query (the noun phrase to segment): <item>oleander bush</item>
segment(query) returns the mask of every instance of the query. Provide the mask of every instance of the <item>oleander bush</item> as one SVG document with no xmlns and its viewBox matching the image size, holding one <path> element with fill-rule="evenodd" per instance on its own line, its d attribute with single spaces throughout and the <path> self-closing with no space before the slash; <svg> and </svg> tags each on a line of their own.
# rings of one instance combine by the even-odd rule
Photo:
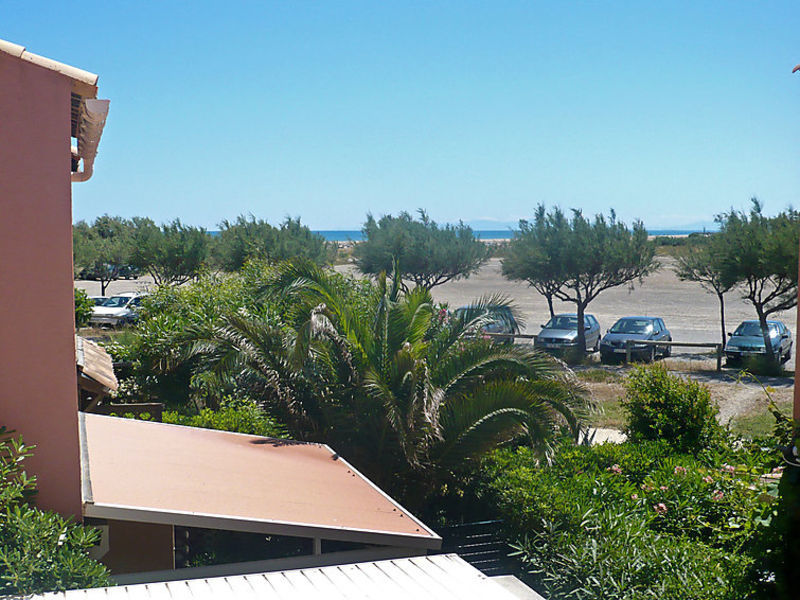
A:
<svg viewBox="0 0 800 600">
<path fill-rule="evenodd" d="M 670 373 L 662 364 L 635 367 L 625 380 L 625 396 L 621 403 L 627 417 L 625 432 L 631 441 L 665 440 L 678 451 L 688 452 L 710 447 L 724 436 L 724 430 L 716 421 L 718 410 L 712 401 L 708 387 L 697 381 Z"/>
<path fill-rule="evenodd" d="M 777 467 L 777 456 L 767 448 L 728 444 L 696 456 L 679 453 L 665 440 L 586 446 L 565 445 L 558 447 L 548 465 L 525 447 L 498 450 L 485 463 L 480 480 L 472 492 L 494 517 L 504 520 L 508 541 L 515 550 L 522 576 L 545 597 L 586 599 L 649 598 L 714 599 L 747 597 L 770 575 L 762 570 L 765 535 L 776 513 L 777 481 L 760 478 Z"/>
<path fill-rule="evenodd" d="M 110 585 L 109 574 L 105 567 L 89 557 L 88 550 L 99 541 L 99 532 L 66 519 L 57 514 L 35 508 L 32 503 L 35 497 L 35 479 L 28 476 L 24 469 L 24 460 L 32 455 L 32 447 L 26 446 L 20 438 L 15 438 L 4 427 L 0 427 L 0 596 L 15 596 L 62 590 Z"/>
</svg>

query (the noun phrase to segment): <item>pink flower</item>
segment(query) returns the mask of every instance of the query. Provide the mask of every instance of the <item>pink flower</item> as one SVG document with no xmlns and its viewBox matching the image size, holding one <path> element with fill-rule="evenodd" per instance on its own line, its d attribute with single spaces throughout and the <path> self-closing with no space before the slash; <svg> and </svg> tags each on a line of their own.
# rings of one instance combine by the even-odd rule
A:
<svg viewBox="0 0 800 600">
<path fill-rule="evenodd" d="M 667 510 L 667 506 L 663 503 L 658 503 L 653 506 L 654 509 L 657 514 L 662 515 L 666 514 Z"/>
<path fill-rule="evenodd" d="M 638 495 L 634 493 L 634 494 L 631 495 L 631 499 L 634 500 L 638 500 Z"/>
<path fill-rule="evenodd" d="M 680 466 L 676 466 L 674 470 L 674 474 L 686 474 L 687 470 L 685 467 Z"/>
<path fill-rule="evenodd" d="M 733 474 L 735 471 L 735 467 L 732 466 L 727 464 L 723 464 L 721 471 Z"/>
<path fill-rule="evenodd" d="M 712 496 L 712 500 L 716 501 L 720 501 L 724 498 L 724 493 L 721 491 L 716 491 Z"/>
<path fill-rule="evenodd" d="M 606 469 L 608 471 L 616 474 L 620 474 L 623 472 L 622 471 L 618 464 L 614 464 Z"/>
<path fill-rule="evenodd" d="M 714 482 L 714 480 L 711 476 L 707 475 L 708 476 L 703 477 L 703 481 L 710 484 Z"/>
<path fill-rule="evenodd" d="M 646 492 L 649 492 L 654 490 L 654 488 L 648 484 L 644 483 L 641 484 L 641 489 Z"/>
<path fill-rule="evenodd" d="M 660 490 L 665 491 L 669 488 L 668 487 L 663 485 L 661 487 L 660 485 Z"/>
</svg>

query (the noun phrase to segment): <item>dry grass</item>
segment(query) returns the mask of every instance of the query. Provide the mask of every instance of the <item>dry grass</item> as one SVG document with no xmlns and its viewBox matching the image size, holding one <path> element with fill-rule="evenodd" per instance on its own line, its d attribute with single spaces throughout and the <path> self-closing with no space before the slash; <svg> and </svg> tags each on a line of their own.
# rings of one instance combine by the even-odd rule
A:
<svg viewBox="0 0 800 600">
<path fill-rule="evenodd" d="M 774 429 L 775 423 L 775 417 L 767 410 L 767 402 L 765 401 L 748 408 L 745 412 L 733 418 L 730 424 L 732 431 L 737 434 L 748 437 L 757 437 L 770 435 Z M 776 399 L 775 403 L 781 413 L 785 415 L 791 415 L 792 409 L 792 403 L 791 399 Z"/>
</svg>

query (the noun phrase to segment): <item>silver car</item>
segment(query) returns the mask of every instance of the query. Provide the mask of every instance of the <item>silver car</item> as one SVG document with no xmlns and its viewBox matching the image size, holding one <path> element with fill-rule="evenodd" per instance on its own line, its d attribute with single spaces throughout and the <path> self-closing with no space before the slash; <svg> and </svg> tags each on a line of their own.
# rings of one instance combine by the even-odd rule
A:
<svg viewBox="0 0 800 600">
<path fill-rule="evenodd" d="M 578 325 L 578 316 L 574 314 L 561 314 L 553 316 L 547 323 L 542 325 L 542 329 L 535 340 L 535 347 L 552 352 L 569 350 L 577 347 Z M 600 338 L 600 325 L 594 315 L 584 314 L 584 326 L 587 352 L 598 351 Z"/>
</svg>

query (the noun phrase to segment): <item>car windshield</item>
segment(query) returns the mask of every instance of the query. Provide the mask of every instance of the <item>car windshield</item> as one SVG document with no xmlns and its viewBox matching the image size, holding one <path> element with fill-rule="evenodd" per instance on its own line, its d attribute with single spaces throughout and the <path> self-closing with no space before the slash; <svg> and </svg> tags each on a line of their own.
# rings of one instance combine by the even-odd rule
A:
<svg viewBox="0 0 800 600">
<path fill-rule="evenodd" d="M 552 318 L 545 324 L 544 329 L 577 330 L 578 317 L 560 315 Z"/>
<path fill-rule="evenodd" d="M 118 308 L 124 307 L 131 301 L 131 297 L 127 296 L 114 296 L 105 301 L 105 302 L 101 305 L 105 307 Z"/>
<path fill-rule="evenodd" d="M 762 336 L 762 333 L 760 325 L 758 322 L 742 322 L 737 328 L 734 333 L 735 336 L 751 336 L 758 337 Z M 775 328 L 775 325 L 769 325 L 771 334 Z"/>
<path fill-rule="evenodd" d="M 622 333 L 641 334 L 650 333 L 653 328 L 653 324 L 651 320 L 637 319 L 621 319 L 615 323 L 610 330 L 611 333 Z"/>
</svg>

